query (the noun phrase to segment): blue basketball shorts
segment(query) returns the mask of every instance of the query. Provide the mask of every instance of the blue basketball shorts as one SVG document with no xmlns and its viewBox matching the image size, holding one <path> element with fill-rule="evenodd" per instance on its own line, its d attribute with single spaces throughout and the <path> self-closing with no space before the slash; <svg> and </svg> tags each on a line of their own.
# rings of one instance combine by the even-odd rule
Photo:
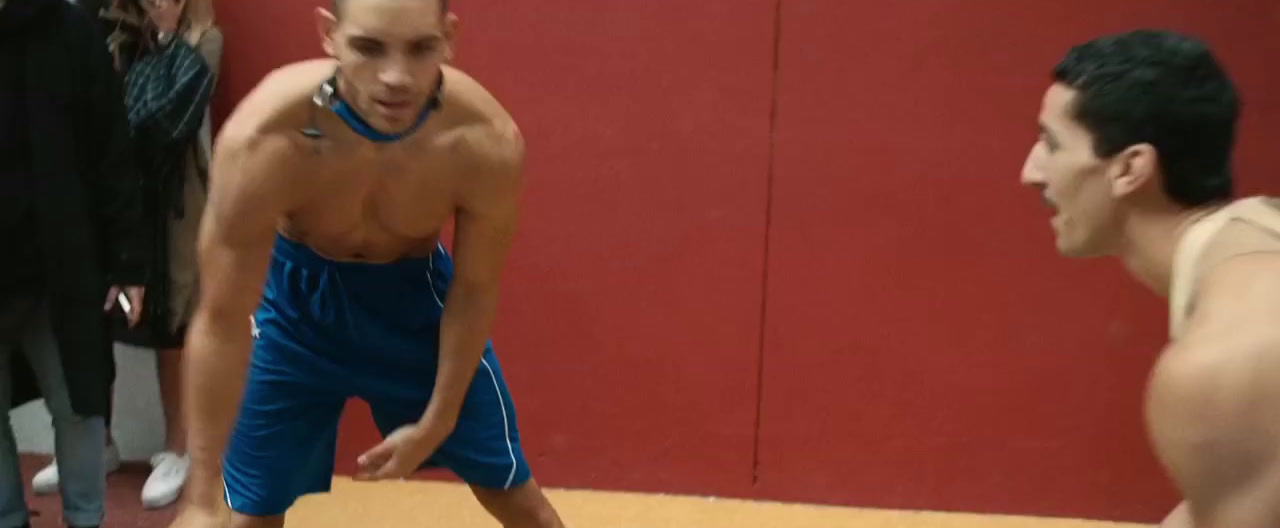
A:
<svg viewBox="0 0 1280 528">
<path fill-rule="evenodd" d="M 340 415 L 348 398 L 361 398 L 369 404 L 378 430 L 384 435 L 421 419 L 434 387 L 438 358 L 439 324 L 453 271 L 451 258 L 442 246 L 425 258 L 408 258 L 385 264 L 333 261 L 284 236 L 277 237 L 263 298 L 254 318 L 255 342 L 243 401 L 223 462 L 225 497 L 232 510 L 250 516 L 282 515 L 302 495 L 330 491 Z M 532 476 L 521 446 L 515 408 L 490 342 L 472 380 L 453 433 L 423 466 L 448 469 L 472 486 L 505 490 L 522 484 Z"/>
</svg>

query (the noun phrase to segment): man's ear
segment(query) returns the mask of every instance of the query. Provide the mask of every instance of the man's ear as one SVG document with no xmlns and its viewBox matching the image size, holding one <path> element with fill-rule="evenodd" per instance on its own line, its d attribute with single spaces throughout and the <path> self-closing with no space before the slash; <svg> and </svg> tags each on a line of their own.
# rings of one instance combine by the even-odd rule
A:
<svg viewBox="0 0 1280 528">
<path fill-rule="evenodd" d="M 459 24 L 459 17 L 455 14 L 450 12 L 445 15 L 443 27 L 443 33 L 446 40 L 447 49 L 445 59 L 445 63 L 452 63 L 455 57 L 456 40 Z"/>
<path fill-rule="evenodd" d="M 1160 166 L 1157 152 L 1154 146 L 1148 143 L 1140 143 L 1128 147 L 1113 157 L 1112 164 L 1107 175 L 1111 185 L 1113 197 L 1122 197 L 1131 195 L 1153 184 L 1158 184 Z"/>
<path fill-rule="evenodd" d="M 323 50 L 331 57 L 336 55 L 333 37 L 334 33 L 338 24 L 336 16 L 328 10 L 318 6 L 315 10 L 315 17 L 317 25 L 317 30 L 321 38 Z"/>
</svg>

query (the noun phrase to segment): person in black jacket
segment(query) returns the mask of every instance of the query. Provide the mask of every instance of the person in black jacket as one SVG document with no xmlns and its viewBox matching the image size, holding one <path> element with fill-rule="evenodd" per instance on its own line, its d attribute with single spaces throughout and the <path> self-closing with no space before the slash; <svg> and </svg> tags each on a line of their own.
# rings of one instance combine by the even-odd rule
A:
<svg viewBox="0 0 1280 528">
<path fill-rule="evenodd" d="M 56 453 L 60 466 L 64 521 L 79 528 L 100 525 L 104 516 L 103 419 L 110 404 L 110 389 L 115 373 L 106 311 L 120 312 L 116 299 L 126 298 L 127 317 L 135 323 L 143 307 L 150 238 L 140 216 L 140 182 L 132 162 L 133 155 L 121 84 L 96 22 L 81 9 L 63 0 L 0 0 L 0 115 L 0 243 L 6 250 L 0 262 L 0 410 L 5 410 L 42 396 L 54 421 Z M 23 527 L 29 522 L 13 433 L 8 420 L 0 420 L 0 528 Z"/>
<path fill-rule="evenodd" d="M 79 0 L 79 5 L 100 20 L 108 33 L 107 44 L 123 77 L 125 101 L 138 171 L 142 178 L 141 211 L 152 241 L 147 289 L 149 300 L 136 325 L 117 319 L 111 333 L 117 342 L 156 350 L 158 381 L 166 425 L 164 449 L 150 458 L 153 469 L 142 490 L 141 499 L 146 508 L 164 507 L 178 498 L 185 483 L 189 466 L 181 401 L 181 366 L 185 331 L 195 306 L 197 285 L 195 241 L 205 201 L 205 186 L 212 131 L 208 113 L 222 53 L 222 33 L 214 23 L 213 0 L 112 0 L 106 8 L 104 0 Z M 58 488 L 59 471 L 57 459 L 34 475 L 31 486 L 38 493 L 51 493 Z M 108 434 L 105 455 L 108 473 L 119 466 L 118 451 Z"/>
<path fill-rule="evenodd" d="M 144 16 L 140 14 L 141 9 L 134 0 L 69 0 L 80 7 L 98 23 L 106 39 L 106 45 L 112 56 L 117 75 L 123 83 L 125 73 L 132 64 L 141 55 L 146 38 Z M 58 466 L 56 458 L 34 475 L 30 484 L 36 495 L 57 493 L 59 489 Z M 120 468 L 120 453 L 111 435 L 112 413 L 113 409 L 109 406 L 104 417 L 104 466 L 109 475 Z M 115 324 L 127 328 L 128 321 L 121 322 L 119 316 Z M 109 328 L 114 337 L 120 337 L 116 328 Z M 148 288 L 151 298 L 155 299 L 155 290 Z M 139 324 L 147 318 L 143 315 L 139 320 Z"/>
</svg>

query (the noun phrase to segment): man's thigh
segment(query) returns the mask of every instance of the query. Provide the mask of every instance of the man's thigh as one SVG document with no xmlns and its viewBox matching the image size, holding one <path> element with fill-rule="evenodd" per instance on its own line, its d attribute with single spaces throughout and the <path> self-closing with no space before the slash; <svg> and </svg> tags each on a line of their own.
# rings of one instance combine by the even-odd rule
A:
<svg viewBox="0 0 1280 528">
<path fill-rule="evenodd" d="M 284 514 L 297 498 L 307 494 L 328 492 L 332 478 L 338 426 L 347 396 L 340 380 L 324 379 L 309 369 L 273 354 L 271 341 L 265 338 L 258 340 L 239 412 L 223 462 L 223 475 L 227 504 L 234 512 L 251 517 L 270 517 Z"/>
<path fill-rule="evenodd" d="M 497 490 L 508 490 L 519 486 L 531 479 L 531 471 L 521 445 L 515 407 L 498 363 L 492 351 L 487 351 L 470 385 L 453 432 L 423 467 L 445 467 L 472 486 Z M 412 424 L 420 420 L 427 405 L 430 392 L 429 387 L 420 400 L 374 394 L 361 394 L 369 404 L 377 426 L 384 436 L 404 425 Z"/>
</svg>

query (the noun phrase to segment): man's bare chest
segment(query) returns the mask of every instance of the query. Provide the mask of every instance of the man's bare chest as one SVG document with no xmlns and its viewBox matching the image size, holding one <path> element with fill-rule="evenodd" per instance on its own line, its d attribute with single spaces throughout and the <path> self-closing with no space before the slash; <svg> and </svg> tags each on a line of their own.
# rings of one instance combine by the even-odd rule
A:
<svg viewBox="0 0 1280 528">
<path fill-rule="evenodd" d="M 437 156 L 427 153 L 416 155 L 389 154 L 380 156 L 354 154 L 339 156 L 331 154 L 313 159 L 308 170 L 299 173 L 306 196 L 288 217 L 289 229 L 321 245 L 330 247 L 332 252 L 347 254 L 384 254 L 410 250 L 418 245 L 433 243 L 455 210 L 459 182 L 454 172 Z"/>
</svg>

